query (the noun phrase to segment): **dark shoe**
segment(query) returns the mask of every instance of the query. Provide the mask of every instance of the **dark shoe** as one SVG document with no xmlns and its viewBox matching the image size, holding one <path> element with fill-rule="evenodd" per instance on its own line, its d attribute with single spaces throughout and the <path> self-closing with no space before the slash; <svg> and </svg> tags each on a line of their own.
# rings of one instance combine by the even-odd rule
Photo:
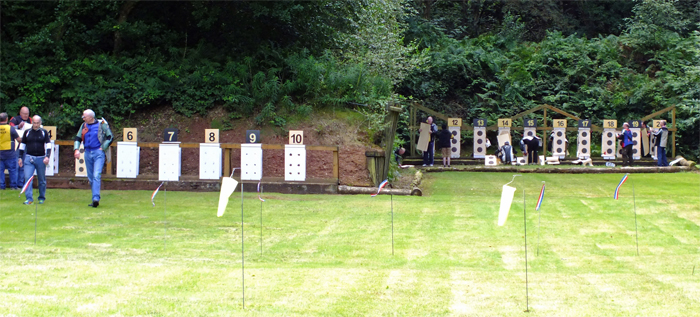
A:
<svg viewBox="0 0 700 317">
<path fill-rule="evenodd" d="M 40 204 L 44 204 L 45 200 L 43 199 L 39 199 L 38 202 Z"/>
<path fill-rule="evenodd" d="M 99 201 L 93 201 L 92 203 L 87 206 L 95 208 L 99 206 Z"/>
</svg>

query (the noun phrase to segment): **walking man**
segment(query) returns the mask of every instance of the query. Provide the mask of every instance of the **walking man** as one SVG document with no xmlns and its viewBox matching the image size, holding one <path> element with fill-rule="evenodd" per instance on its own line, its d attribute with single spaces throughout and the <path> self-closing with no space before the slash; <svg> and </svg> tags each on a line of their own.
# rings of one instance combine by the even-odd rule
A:
<svg viewBox="0 0 700 317">
<path fill-rule="evenodd" d="M 49 162 L 49 158 L 51 153 L 51 143 L 49 133 L 41 127 L 42 121 L 41 116 L 35 115 L 32 119 L 32 128 L 24 132 L 19 150 L 20 156 L 17 163 L 20 167 L 24 166 L 24 179 L 29 180 L 36 170 L 38 179 L 39 191 L 39 196 L 38 200 L 39 204 L 43 204 L 46 197 L 46 166 Z M 24 205 L 31 205 L 33 202 L 33 193 L 31 183 L 25 191 L 25 199 Z"/>
<path fill-rule="evenodd" d="M 23 184 L 18 185 L 17 180 L 17 168 L 18 170 L 17 154 L 14 141 L 21 142 L 21 139 L 14 127 L 8 124 L 8 114 L 3 112 L 4 113 L 0 113 L 0 189 L 6 189 L 6 185 L 4 172 L 7 168 L 9 175 L 9 185 L 10 189 L 19 189 L 17 188 Z"/>
<path fill-rule="evenodd" d="M 82 118 L 84 122 L 76 135 L 74 145 L 74 157 L 79 160 L 80 154 L 79 149 L 82 141 L 85 150 L 84 155 L 88 178 L 92 192 L 92 203 L 87 206 L 97 208 L 100 200 L 101 176 L 102 170 L 104 166 L 106 156 L 105 154 L 109 148 L 113 138 L 112 133 L 105 119 L 99 120 L 95 119 L 95 114 L 93 110 L 88 109 L 83 112 Z"/>
</svg>

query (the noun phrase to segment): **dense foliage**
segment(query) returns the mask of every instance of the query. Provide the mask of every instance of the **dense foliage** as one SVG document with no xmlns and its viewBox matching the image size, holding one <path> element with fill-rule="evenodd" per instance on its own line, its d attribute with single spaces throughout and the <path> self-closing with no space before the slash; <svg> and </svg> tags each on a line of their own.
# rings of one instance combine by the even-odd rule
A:
<svg viewBox="0 0 700 317">
<path fill-rule="evenodd" d="M 679 150 L 682 155 L 697 157 L 700 134 L 700 4 L 694 0 L 584 1 L 463 0 L 261 1 L 48 1 L 1 1 L 0 110 L 15 114 L 21 106 L 28 106 L 61 132 L 75 129 L 81 111 L 89 107 L 114 122 L 121 123 L 135 112 L 165 104 L 184 114 L 204 113 L 219 104 L 231 111 L 230 119 L 242 116 L 254 116 L 257 123 L 284 126 L 289 114 L 304 115 L 325 106 L 360 106 L 367 115 L 379 119 L 386 103 L 411 98 L 446 114 L 471 118 L 482 115 L 491 119 L 511 115 L 545 102 L 583 117 L 594 119 L 611 118 L 622 120 L 635 119 L 672 105 L 678 106 Z"/>
</svg>

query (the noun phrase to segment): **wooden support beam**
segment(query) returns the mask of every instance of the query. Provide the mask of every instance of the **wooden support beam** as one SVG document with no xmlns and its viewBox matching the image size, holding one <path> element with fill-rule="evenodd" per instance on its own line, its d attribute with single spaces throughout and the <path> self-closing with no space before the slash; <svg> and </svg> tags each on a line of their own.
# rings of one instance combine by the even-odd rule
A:
<svg viewBox="0 0 700 317">
<path fill-rule="evenodd" d="M 663 113 L 671 111 L 675 111 L 676 106 L 672 106 L 668 107 L 653 113 L 644 117 L 639 120 L 644 121 L 654 118 Z"/>
<path fill-rule="evenodd" d="M 337 146 L 336 148 L 333 152 L 333 177 L 336 178 L 338 185 L 339 183 L 339 149 Z"/>
</svg>

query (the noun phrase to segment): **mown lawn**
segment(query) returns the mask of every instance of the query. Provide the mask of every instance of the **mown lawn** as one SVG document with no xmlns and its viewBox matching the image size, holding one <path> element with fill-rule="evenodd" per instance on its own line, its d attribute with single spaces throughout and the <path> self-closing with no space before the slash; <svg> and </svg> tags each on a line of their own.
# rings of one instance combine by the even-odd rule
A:
<svg viewBox="0 0 700 317">
<path fill-rule="evenodd" d="M 38 206 L 37 242 L 34 246 L 35 206 L 24 206 L 16 191 L 0 191 L 0 316 L 267 316 L 397 315 L 552 316 L 691 316 L 700 313 L 700 174 L 631 174 L 617 201 L 611 197 L 622 174 L 598 175 L 525 174 L 512 184 L 518 189 L 507 224 L 501 228 L 496 225 L 501 186 L 511 180 L 513 174 L 451 172 L 427 174 L 423 186 L 426 197 L 393 196 L 395 252 L 392 256 L 390 197 L 265 194 L 261 242 L 261 206 L 256 194 L 244 195 L 245 277 L 245 310 L 241 300 L 241 193 L 234 193 L 223 218 L 216 218 L 217 193 L 160 192 L 152 208 L 148 191 L 105 191 L 99 209 L 87 207 L 91 195 L 85 190 L 49 190 L 46 204 Z M 526 196 L 530 314 L 526 312 L 522 189 Z M 548 183 L 541 214 L 534 210 L 542 180 Z M 636 253 L 632 184 L 636 193 L 639 257 Z"/>
</svg>

